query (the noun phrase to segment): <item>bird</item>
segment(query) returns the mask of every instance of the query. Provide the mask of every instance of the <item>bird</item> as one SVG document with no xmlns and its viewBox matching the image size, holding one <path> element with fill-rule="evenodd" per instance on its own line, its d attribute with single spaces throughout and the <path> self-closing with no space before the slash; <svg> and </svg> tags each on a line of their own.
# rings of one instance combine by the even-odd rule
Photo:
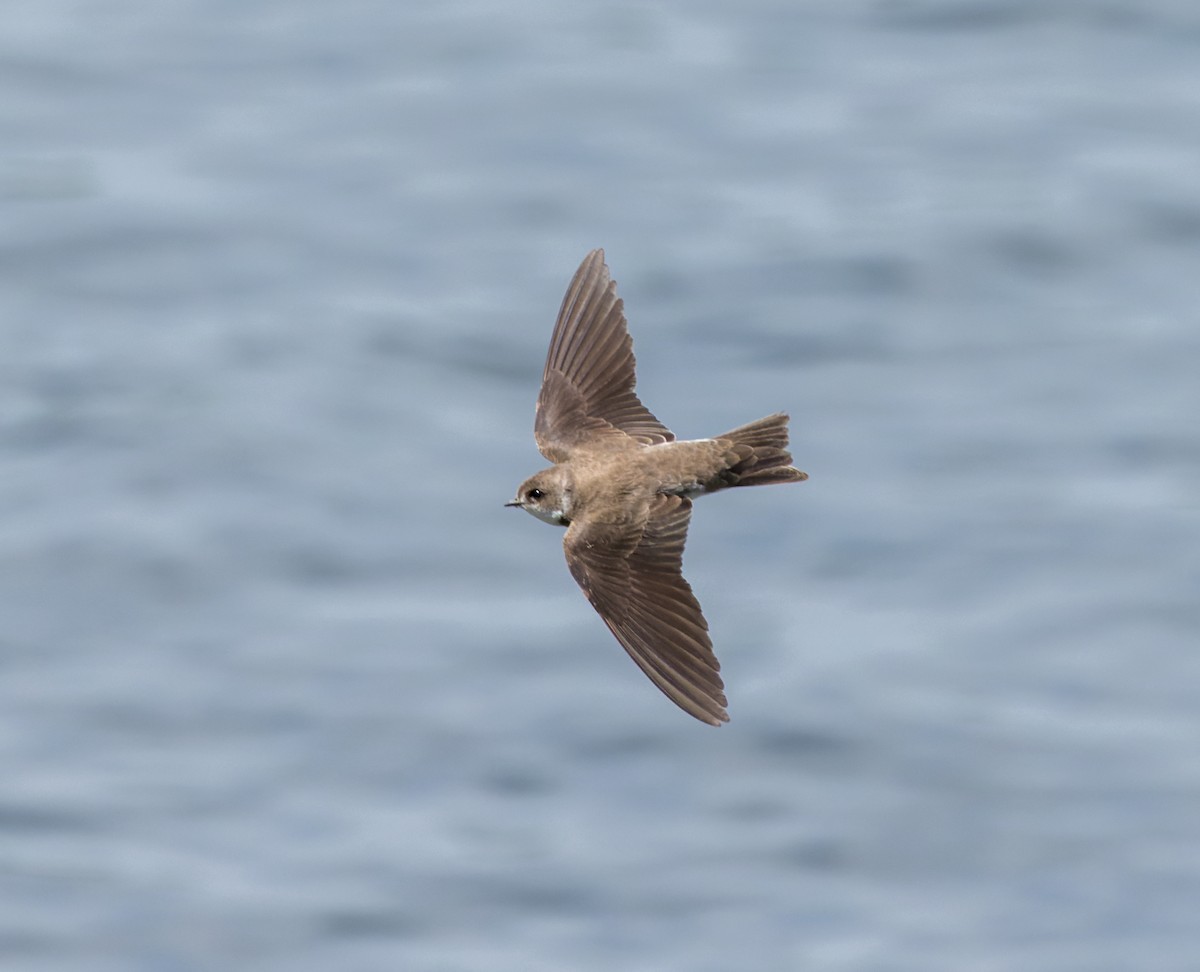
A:
<svg viewBox="0 0 1200 972">
<path fill-rule="evenodd" d="M 682 558 L 695 497 L 727 488 L 798 482 L 809 477 L 791 464 L 787 413 L 777 413 L 710 438 L 681 441 L 641 403 L 636 393 L 635 358 L 624 309 L 601 248 L 587 253 L 567 288 L 553 331 L 535 409 L 534 435 L 539 452 L 553 464 L 525 480 L 507 506 L 519 508 L 552 525 L 567 528 L 562 542 L 569 572 L 618 642 L 660 691 L 685 712 L 704 723 L 717 726 L 729 721 L 725 688 L 702 609 L 682 571 Z"/>
</svg>

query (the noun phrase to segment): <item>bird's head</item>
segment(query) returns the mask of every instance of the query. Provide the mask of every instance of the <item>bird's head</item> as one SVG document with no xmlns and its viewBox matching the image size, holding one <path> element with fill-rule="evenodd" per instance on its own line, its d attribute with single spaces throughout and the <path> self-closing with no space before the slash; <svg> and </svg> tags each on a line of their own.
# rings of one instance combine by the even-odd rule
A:
<svg viewBox="0 0 1200 972">
<path fill-rule="evenodd" d="M 516 497 L 505 505 L 511 507 L 518 507 L 548 523 L 561 526 L 569 526 L 571 511 L 571 486 L 568 472 L 559 465 L 540 472 L 529 478 L 519 487 Z"/>
</svg>

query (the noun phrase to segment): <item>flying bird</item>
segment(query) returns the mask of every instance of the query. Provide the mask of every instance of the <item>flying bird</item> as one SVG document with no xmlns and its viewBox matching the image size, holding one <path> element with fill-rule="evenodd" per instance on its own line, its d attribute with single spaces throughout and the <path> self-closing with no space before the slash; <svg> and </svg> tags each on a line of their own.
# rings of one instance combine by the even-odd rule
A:
<svg viewBox="0 0 1200 972">
<path fill-rule="evenodd" d="M 694 497 L 728 488 L 804 481 L 808 475 L 793 467 L 788 447 L 788 416 L 780 412 L 711 438 L 681 441 L 644 406 L 635 393 L 635 359 L 623 307 L 600 248 L 585 257 L 566 291 L 551 339 L 536 407 L 534 433 L 539 452 L 554 464 L 527 479 L 507 506 L 518 507 L 546 522 L 566 528 L 563 544 L 569 571 L 619 643 L 654 684 L 679 707 L 698 720 L 715 726 L 728 721 L 724 687 L 702 610 L 682 572 L 682 558 Z"/>
</svg>

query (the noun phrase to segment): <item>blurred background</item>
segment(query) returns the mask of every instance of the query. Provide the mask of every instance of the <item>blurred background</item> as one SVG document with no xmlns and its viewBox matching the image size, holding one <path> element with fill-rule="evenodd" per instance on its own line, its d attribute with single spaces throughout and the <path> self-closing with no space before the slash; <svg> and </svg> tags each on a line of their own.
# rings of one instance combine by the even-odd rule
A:
<svg viewBox="0 0 1200 972">
<path fill-rule="evenodd" d="M 654 3 L 46 2 L 8 8 L 0 50 L 0 957 L 4 970 L 887 970 L 1195 970 L 1200 953 L 1200 9 L 1185 0 Z M 533 402 L 556 309 L 577 263 L 603 245 L 632 321 L 644 401 L 682 437 L 699 437 L 786 409 L 803 486 L 731 492 L 699 503 L 685 562 L 724 664 L 733 722 L 715 731 L 678 712 L 628 661 L 568 577 L 557 531 L 501 505 L 542 462 L 532 441 Z"/>
</svg>

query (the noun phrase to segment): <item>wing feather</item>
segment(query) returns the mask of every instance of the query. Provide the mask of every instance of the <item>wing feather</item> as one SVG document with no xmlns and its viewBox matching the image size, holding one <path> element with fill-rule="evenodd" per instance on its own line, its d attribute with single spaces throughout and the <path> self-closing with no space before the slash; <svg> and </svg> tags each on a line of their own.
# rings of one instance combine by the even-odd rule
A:
<svg viewBox="0 0 1200 972">
<path fill-rule="evenodd" d="M 664 694 L 695 718 L 716 726 L 728 720 L 724 687 L 701 608 L 682 573 L 682 557 L 691 511 L 691 501 L 678 496 L 655 496 L 643 525 L 631 524 L 627 529 L 575 520 L 563 540 L 569 569 L 586 596 L 633 660 Z"/>
<path fill-rule="evenodd" d="M 674 440 L 674 436 L 638 399 L 634 390 L 636 382 L 635 359 L 622 304 L 599 248 L 586 256 L 568 287 L 552 335 L 536 410 L 535 439 L 542 454 L 553 462 L 562 462 L 577 448 L 608 445 L 618 449 L 635 442 L 650 445 Z"/>
</svg>

